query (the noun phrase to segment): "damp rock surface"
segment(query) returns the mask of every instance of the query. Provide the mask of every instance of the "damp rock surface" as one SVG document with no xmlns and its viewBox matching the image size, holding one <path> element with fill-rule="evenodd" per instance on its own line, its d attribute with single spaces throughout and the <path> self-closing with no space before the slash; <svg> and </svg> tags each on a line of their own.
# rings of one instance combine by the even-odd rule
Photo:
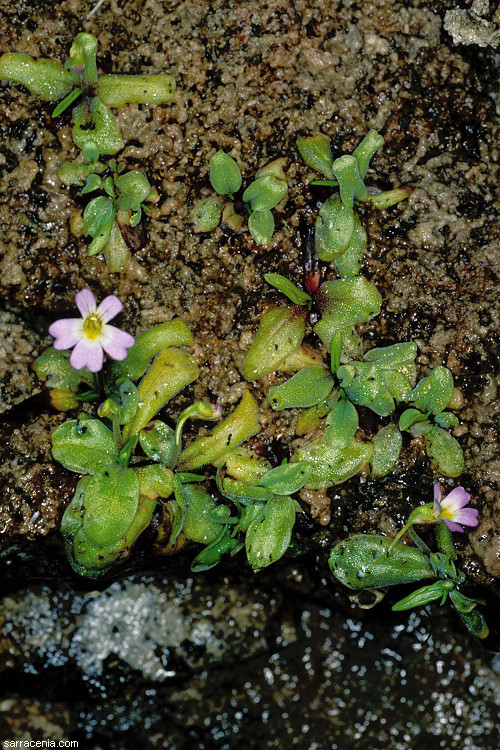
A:
<svg viewBox="0 0 500 750">
<path fill-rule="evenodd" d="M 141 745 L 170 748 L 271 748 L 275 747 L 363 749 L 388 747 L 409 750 L 416 747 L 491 750 L 497 747 L 500 659 L 484 651 L 444 615 L 429 619 L 423 610 L 410 613 L 367 613 L 340 602 L 330 589 L 316 586 L 308 601 L 273 589 L 257 580 L 249 582 L 236 576 L 230 581 L 217 575 L 195 579 L 145 574 L 126 578 L 98 591 L 80 591 L 44 584 L 3 597 L 2 676 L 10 687 L 0 707 L 0 722 L 5 717 L 9 737 L 57 738 L 74 739 L 91 748 L 132 748 Z M 30 698 L 16 699 L 25 692 L 32 697 L 43 684 L 44 702 Z"/>
</svg>

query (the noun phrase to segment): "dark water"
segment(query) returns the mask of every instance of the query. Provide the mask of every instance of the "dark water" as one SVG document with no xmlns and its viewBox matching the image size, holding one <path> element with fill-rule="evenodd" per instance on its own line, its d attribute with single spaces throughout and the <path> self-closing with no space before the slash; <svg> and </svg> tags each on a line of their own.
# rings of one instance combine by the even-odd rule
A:
<svg viewBox="0 0 500 750">
<path fill-rule="evenodd" d="M 498 746 L 498 709 L 500 701 L 500 655 L 489 652 L 463 632 L 452 616 L 435 608 L 431 617 L 423 610 L 395 615 L 385 603 L 368 612 L 358 609 L 324 585 L 308 595 L 297 571 L 290 571 L 298 586 L 273 588 L 256 577 L 241 579 L 220 574 L 198 578 L 134 574 L 101 590 L 81 591 L 45 583 L 3 598 L 3 699 L 0 706 L 6 725 L 1 729 L 4 738 L 74 738 L 85 748 L 161 747 L 166 748 L 274 748 L 383 750 L 450 749 L 496 750 Z"/>
</svg>

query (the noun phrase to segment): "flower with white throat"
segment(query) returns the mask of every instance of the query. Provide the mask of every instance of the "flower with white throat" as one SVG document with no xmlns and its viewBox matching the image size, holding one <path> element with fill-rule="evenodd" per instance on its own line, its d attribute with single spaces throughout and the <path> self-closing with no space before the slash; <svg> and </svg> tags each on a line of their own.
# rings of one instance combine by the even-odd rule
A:
<svg viewBox="0 0 500 750">
<path fill-rule="evenodd" d="M 53 347 L 58 350 L 73 349 L 70 358 L 70 363 L 72 367 L 78 370 L 86 367 L 91 372 L 95 373 L 100 371 L 104 364 L 104 352 L 112 359 L 121 361 L 126 358 L 128 349 L 134 344 L 134 336 L 107 323 L 123 309 L 123 305 L 115 295 L 109 295 L 97 306 L 93 293 L 88 288 L 76 293 L 75 301 L 78 309 L 81 314 L 82 318 L 68 318 L 55 321 L 49 328 L 49 332 L 55 339 Z"/>
</svg>

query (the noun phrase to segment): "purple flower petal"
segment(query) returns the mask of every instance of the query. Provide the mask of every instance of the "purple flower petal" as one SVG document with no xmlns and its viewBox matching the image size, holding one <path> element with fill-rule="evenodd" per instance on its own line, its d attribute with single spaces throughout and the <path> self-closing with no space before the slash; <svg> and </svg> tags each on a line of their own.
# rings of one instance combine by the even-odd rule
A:
<svg viewBox="0 0 500 750">
<path fill-rule="evenodd" d="M 449 512 L 453 513 L 464 507 L 470 500 L 470 494 L 466 492 L 463 487 L 460 486 L 453 489 L 443 500 L 441 504 L 443 508 L 446 508 Z"/>
<path fill-rule="evenodd" d="M 119 299 L 114 295 L 109 295 L 102 301 L 97 309 L 97 313 L 99 314 L 102 319 L 104 323 L 107 323 L 119 313 L 123 309 L 123 305 Z"/>
<path fill-rule="evenodd" d="M 103 351 L 100 343 L 92 342 L 85 338 L 79 341 L 73 350 L 70 359 L 71 366 L 78 370 L 86 367 L 91 372 L 97 372 L 101 370 L 103 365 Z"/>
<path fill-rule="evenodd" d="M 127 349 L 131 347 L 135 341 L 134 337 L 130 334 L 121 330 L 114 326 L 106 325 L 103 328 L 100 340 L 101 345 L 107 354 L 113 359 L 120 361 L 126 358 L 127 354 Z"/>
<path fill-rule="evenodd" d="M 96 303 L 95 298 L 92 292 L 88 289 L 84 289 L 77 293 L 75 299 L 76 304 L 78 309 L 82 316 L 84 318 L 96 311 Z"/>
<path fill-rule="evenodd" d="M 473 527 L 478 525 L 478 510 L 474 508 L 464 508 L 455 514 L 456 520 L 465 525 Z"/>
<path fill-rule="evenodd" d="M 450 531 L 454 531 L 458 532 L 463 533 L 464 531 L 463 527 L 459 525 L 459 524 L 445 518 L 442 519 Z"/>
<path fill-rule="evenodd" d="M 435 482 L 433 486 L 434 498 L 434 502 L 439 504 L 440 503 L 441 495 L 442 495 L 440 486 L 438 482 Z"/>
<path fill-rule="evenodd" d="M 69 319 L 61 319 L 52 323 L 48 330 L 49 334 L 56 339 L 53 344 L 53 347 L 58 350 L 70 349 L 79 341 L 83 333 L 83 320 L 79 318 L 73 318 Z"/>
</svg>

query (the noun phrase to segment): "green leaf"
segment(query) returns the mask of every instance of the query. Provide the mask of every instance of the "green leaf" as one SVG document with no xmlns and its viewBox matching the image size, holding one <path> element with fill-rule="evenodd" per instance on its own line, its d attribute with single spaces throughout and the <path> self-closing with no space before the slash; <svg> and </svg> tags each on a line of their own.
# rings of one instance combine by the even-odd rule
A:
<svg viewBox="0 0 500 750">
<path fill-rule="evenodd" d="M 199 369 L 193 359 L 186 351 L 174 347 L 170 347 L 164 351 L 160 352 L 138 386 L 138 406 L 133 420 L 125 425 L 123 432 L 123 438 L 126 442 L 132 435 L 137 434 L 143 429 L 160 409 L 164 407 L 169 400 L 199 376 Z"/>
<path fill-rule="evenodd" d="M 392 611 L 404 611 L 416 607 L 420 607 L 441 598 L 441 604 L 443 604 L 451 590 L 454 588 L 454 583 L 449 580 L 441 580 L 423 587 L 415 591 L 392 606 Z"/>
<path fill-rule="evenodd" d="M 255 572 L 279 560 L 286 551 L 290 543 L 292 530 L 295 522 L 296 513 L 294 501 L 288 496 L 277 496 L 270 499 L 266 504 L 263 517 L 252 522 L 246 533 L 245 543 L 248 561 Z"/>
<path fill-rule="evenodd" d="M 265 174 L 252 182 L 246 189 L 243 194 L 242 199 L 245 203 L 249 203 L 253 212 L 268 210 L 274 208 L 284 197 L 289 189 L 286 182 L 271 174 Z"/>
<path fill-rule="evenodd" d="M 435 421 L 440 427 L 445 428 L 451 428 L 456 427 L 460 424 L 457 416 L 449 412 L 443 412 L 435 415 Z"/>
<path fill-rule="evenodd" d="M 92 474 L 101 469 L 111 466 L 117 462 L 118 454 L 112 432 L 100 421 L 95 419 L 79 419 L 66 421 L 52 432 L 52 454 L 55 459 L 68 469 L 83 474 Z"/>
<path fill-rule="evenodd" d="M 112 198 L 104 196 L 99 196 L 90 201 L 85 208 L 83 215 L 83 232 L 86 236 L 90 235 L 95 238 L 104 226 L 108 224 L 113 218 L 115 213 Z"/>
<path fill-rule="evenodd" d="M 340 199 L 344 205 L 352 208 L 355 199 L 360 200 L 366 197 L 367 191 L 358 169 L 358 162 L 354 156 L 344 155 L 333 162 L 333 171 L 335 176 L 339 183 Z"/>
<path fill-rule="evenodd" d="M 463 613 L 457 610 L 457 613 L 460 619 L 471 634 L 478 638 L 483 639 L 487 638 L 490 632 L 489 627 L 484 617 L 477 607 L 467 614 L 467 612 Z M 450 596 L 454 604 L 453 595 L 454 594 L 459 592 L 451 591 Z"/>
<path fill-rule="evenodd" d="M 132 215 L 130 219 L 130 227 L 132 228 L 136 227 L 139 223 L 141 219 L 142 215 L 142 209 L 140 206 Z"/>
<path fill-rule="evenodd" d="M 300 462 L 293 464 L 284 464 L 272 469 L 262 476 L 258 481 L 259 486 L 271 490 L 273 494 L 280 495 L 289 495 L 293 494 L 303 487 L 307 482 L 312 472 L 312 469 L 307 462 Z"/>
<path fill-rule="evenodd" d="M 156 420 L 151 422 L 139 432 L 139 442 L 145 454 L 152 460 L 162 463 L 169 468 L 176 455 L 176 450 L 175 431 L 161 420 Z"/>
<path fill-rule="evenodd" d="M 341 360 L 342 348 L 342 334 L 341 330 L 336 330 L 333 335 L 330 347 L 331 371 L 335 375 L 340 365 Z"/>
<path fill-rule="evenodd" d="M 72 117 L 73 127 L 71 132 L 75 145 L 82 150 L 91 149 L 95 160 L 100 154 L 113 155 L 123 148 L 125 144 L 119 131 L 113 114 L 96 96 L 89 103 L 85 100 L 73 109 Z"/>
<path fill-rule="evenodd" d="M 297 137 L 296 144 L 300 154 L 306 165 L 319 172 L 325 176 L 328 180 L 333 180 L 334 176 L 332 169 L 333 165 L 333 158 L 328 140 L 324 135 L 320 134 L 316 136 L 311 136 L 304 138 L 300 136 Z"/>
<path fill-rule="evenodd" d="M 123 425 L 130 421 L 134 418 L 138 406 L 139 398 L 138 389 L 132 381 L 128 379 L 125 379 L 120 382 L 118 389 L 119 399 L 121 406 L 120 425 Z"/>
<path fill-rule="evenodd" d="M 351 401 L 360 406 L 367 406 L 380 416 L 387 416 L 393 412 L 395 407 L 394 399 L 386 387 L 383 371 L 376 364 L 360 362 L 353 362 L 346 365 L 341 365 L 337 372 L 340 386 Z"/>
<path fill-rule="evenodd" d="M 152 191 L 151 186 L 147 178 L 143 173 L 136 171 L 131 171 L 120 175 L 115 180 L 115 186 L 119 194 L 116 203 L 118 210 L 136 210 L 148 197 Z"/>
<path fill-rule="evenodd" d="M 190 215 L 190 221 L 194 224 L 193 228 L 195 232 L 205 232 L 210 231 L 218 225 L 220 220 L 223 202 L 222 198 L 211 196 L 197 204 Z"/>
<path fill-rule="evenodd" d="M 394 205 L 403 200 L 408 198 L 413 193 L 413 188 L 409 186 L 404 186 L 381 193 L 367 195 L 364 200 L 370 203 L 379 209 L 385 209 Z"/>
<path fill-rule="evenodd" d="M 322 206 L 315 223 L 315 250 L 320 260 L 330 262 L 342 255 L 348 248 L 353 235 L 355 223 L 355 215 L 353 209 L 341 202 L 339 194 L 335 194 L 329 197 Z"/>
<path fill-rule="evenodd" d="M 359 419 L 357 411 L 354 405 L 349 400 L 341 399 L 328 415 L 326 420 L 325 439 L 330 448 L 338 450 L 346 448 L 351 444 L 359 425 Z"/>
<path fill-rule="evenodd" d="M 257 502 L 266 502 L 273 494 L 272 490 L 267 488 L 258 486 L 256 484 L 244 481 L 232 479 L 228 477 L 225 477 L 222 484 L 222 489 L 225 496 L 232 500 L 245 505 L 251 505 Z"/>
<path fill-rule="evenodd" d="M 213 517 L 214 512 L 217 508 L 215 501 L 205 489 L 195 484 L 183 484 L 183 491 L 187 506 L 183 529 L 183 533 L 187 539 L 196 543 L 209 544 L 216 540 L 220 536 L 221 525 Z"/>
<path fill-rule="evenodd" d="M 87 178 L 85 185 L 80 192 L 82 195 L 93 192 L 101 187 L 102 184 L 102 180 L 100 176 L 94 173 L 90 173 Z"/>
<path fill-rule="evenodd" d="M 307 312 L 303 307 L 296 306 L 271 309 L 262 316 L 258 330 L 241 366 L 241 372 L 247 381 L 257 380 L 267 374 L 276 370 L 287 358 L 298 350 L 304 337 Z"/>
<path fill-rule="evenodd" d="M 86 484 L 83 501 L 84 506 L 83 525 L 83 530 L 89 541 L 97 545 L 104 546 L 113 544 L 125 535 L 133 520 L 138 508 L 139 498 L 139 480 L 136 473 L 133 469 L 113 466 L 102 469 L 95 473 Z"/>
<path fill-rule="evenodd" d="M 238 192 L 241 187 L 242 181 L 241 173 L 236 162 L 221 149 L 210 158 L 210 181 L 215 191 L 221 195 L 228 195 L 232 198 Z"/>
<path fill-rule="evenodd" d="M 334 267 L 339 276 L 346 278 L 352 278 L 359 274 L 362 264 L 367 243 L 367 235 L 358 216 L 355 212 L 354 217 L 354 229 L 347 249 L 338 257 L 332 261 Z"/>
<path fill-rule="evenodd" d="M 452 398 L 454 386 L 452 373 L 446 367 L 438 366 L 433 369 L 428 377 L 424 378 L 420 381 L 412 392 L 411 399 L 417 408 L 425 412 L 430 412 L 436 415 L 444 410 Z"/>
<path fill-rule="evenodd" d="M 184 491 L 185 489 L 177 474 L 174 474 L 172 481 L 172 486 L 174 494 L 174 500 L 172 504 L 173 515 L 171 533 L 169 541 L 169 544 L 173 545 L 179 536 L 183 528 L 187 510 L 186 496 Z"/>
<path fill-rule="evenodd" d="M 457 477 L 463 472 L 464 466 L 464 457 L 462 449 L 460 445 L 456 439 L 444 430 L 436 426 L 429 433 L 425 435 L 426 451 L 432 462 L 438 469 L 443 474 L 450 477 Z"/>
<path fill-rule="evenodd" d="M 374 446 L 353 440 L 347 447 L 341 449 L 337 446 L 331 446 L 326 438 L 326 436 L 306 445 L 295 452 L 291 459 L 291 463 L 306 461 L 311 465 L 313 470 L 306 486 L 311 489 L 318 489 L 327 488 L 335 484 L 340 484 L 358 473 L 371 459 Z"/>
<path fill-rule="evenodd" d="M 33 368 L 36 374 L 40 379 L 45 381 L 48 388 L 52 388 L 70 391 L 73 393 L 77 393 L 81 384 L 86 384 L 93 387 L 95 384 L 95 378 L 94 374 L 89 372 L 87 368 L 76 370 L 69 364 L 70 352 L 66 351 L 59 351 L 50 347 L 41 354 L 33 363 Z"/>
<path fill-rule="evenodd" d="M 411 426 L 416 423 L 420 422 L 427 421 L 429 415 L 423 414 L 419 410 L 411 408 L 407 408 L 401 415 L 399 421 L 399 429 L 402 431 L 408 431 Z"/>
<path fill-rule="evenodd" d="M 383 137 L 379 135 L 376 130 L 371 129 L 354 151 L 352 155 L 356 158 L 358 164 L 359 174 L 363 180 L 367 172 L 370 160 L 378 149 L 383 145 L 384 141 Z"/>
<path fill-rule="evenodd" d="M 369 350 L 364 356 L 364 360 L 367 362 L 375 363 L 383 369 L 396 369 L 408 375 L 408 371 L 405 368 L 413 364 L 417 355 L 417 346 L 415 342 L 409 342 L 405 343 L 400 343 L 389 346 L 376 348 Z"/>
<path fill-rule="evenodd" d="M 391 424 L 381 428 L 372 440 L 374 450 L 371 462 L 371 474 L 376 477 L 385 476 L 393 469 L 398 460 L 402 446 L 402 436 L 400 431 L 395 424 Z"/>
<path fill-rule="evenodd" d="M 126 360 L 109 362 L 105 372 L 106 384 L 111 383 L 112 387 L 120 377 L 125 377 L 135 381 L 144 375 L 152 359 L 162 350 L 172 346 L 183 346 L 193 342 L 193 337 L 187 325 L 178 317 L 164 323 L 159 324 L 136 336 L 134 345 L 128 350 Z"/>
<path fill-rule="evenodd" d="M 113 231 L 113 228 L 117 226 L 114 216 L 111 216 L 107 222 L 101 226 L 98 232 L 88 247 L 88 256 L 91 257 L 103 251 L 110 239 Z"/>
<path fill-rule="evenodd" d="M 197 555 L 191 564 L 191 571 L 196 573 L 205 571 L 210 569 L 219 563 L 223 556 L 231 553 L 239 544 L 237 540 L 231 537 L 231 530 L 226 526 L 222 526 L 219 536 L 209 545 Z"/>
<path fill-rule="evenodd" d="M 168 74 L 126 75 L 108 74 L 99 76 L 96 86 L 96 92 L 100 100 L 108 106 L 119 107 L 128 103 L 149 104 L 162 104 L 170 102 L 175 96 L 175 83 L 173 77 Z"/>
<path fill-rule="evenodd" d="M 320 288 L 322 314 L 324 318 L 328 318 L 330 324 L 337 328 L 341 328 L 362 322 L 366 322 L 380 313 L 382 298 L 375 285 L 362 276 L 350 279 L 340 279 L 323 283 Z"/>
<path fill-rule="evenodd" d="M 275 226 L 273 214 L 270 210 L 257 210 L 252 212 L 248 219 L 248 228 L 251 235 L 257 244 L 265 247 L 269 243 L 273 235 Z"/>
<path fill-rule="evenodd" d="M 116 196 L 114 188 L 113 180 L 111 176 L 107 176 L 102 183 L 102 187 L 108 196 L 115 198 Z"/>
<path fill-rule="evenodd" d="M 268 283 L 276 288 L 291 300 L 295 304 L 302 305 L 306 305 L 313 300 L 312 299 L 309 294 L 298 288 L 295 284 L 285 277 L 277 273 L 264 273 L 264 278 Z"/>
<path fill-rule="evenodd" d="M 435 430 L 435 425 L 432 425 L 430 421 L 427 419 L 424 421 L 420 421 L 415 423 L 410 426 L 409 431 L 412 436 L 415 437 L 421 436 L 430 433 L 434 428 Z"/>
<path fill-rule="evenodd" d="M 393 540 L 391 538 L 374 535 L 355 534 L 338 543 L 332 550 L 328 561 L 330 569 L 334 577 L 350 589 L 360 590 L 415 582 L 425 579 L 434 579 L 436 575 L 426 556 L 417 548 L 398 542 L 392 547 Z"/>
<path fill-rule="evenodd" d="M 271 387 L 268 396 L 269 402 L 274 410 L 278 410 L 296 407 L 308 407 L 313 406 L 325 400 L 333 388 L 334 382 L 332 376 L 324 367 L 316 366 L 310 366 L 302 369 L 281 385 Z"/>
<path fill-rule="evenodd" d="M 260 430 L 259 411 L 256 403 L 249 391 L 245 391 L 237 408 L 205 437 L 199 438 L 182 451 L 178 463 L 179 470 L 186 471 L 192 471 L 209 463 L 218 463 L 223 456 L 254 435 Z"/>
<path fill-rule="evenodd" d="M 79 97 L 82 92 L 81 88 L 77 87 L 66 96 L 54 109 L 51 116 L 54 118 L 58 116 L 63 112 Z"/>
<path fill-rule="evenodd" d="M 4 53 L 0 58 L 0 79 L 22 84 L 32 93 L 47 101 L 56 101 L 68 95 L 79 80 L 79 76 L 71 71 L 66 70 L 58 61 L 42 58 L 35 61 L 30 55 L 19 53 Z"/>
</svg>

